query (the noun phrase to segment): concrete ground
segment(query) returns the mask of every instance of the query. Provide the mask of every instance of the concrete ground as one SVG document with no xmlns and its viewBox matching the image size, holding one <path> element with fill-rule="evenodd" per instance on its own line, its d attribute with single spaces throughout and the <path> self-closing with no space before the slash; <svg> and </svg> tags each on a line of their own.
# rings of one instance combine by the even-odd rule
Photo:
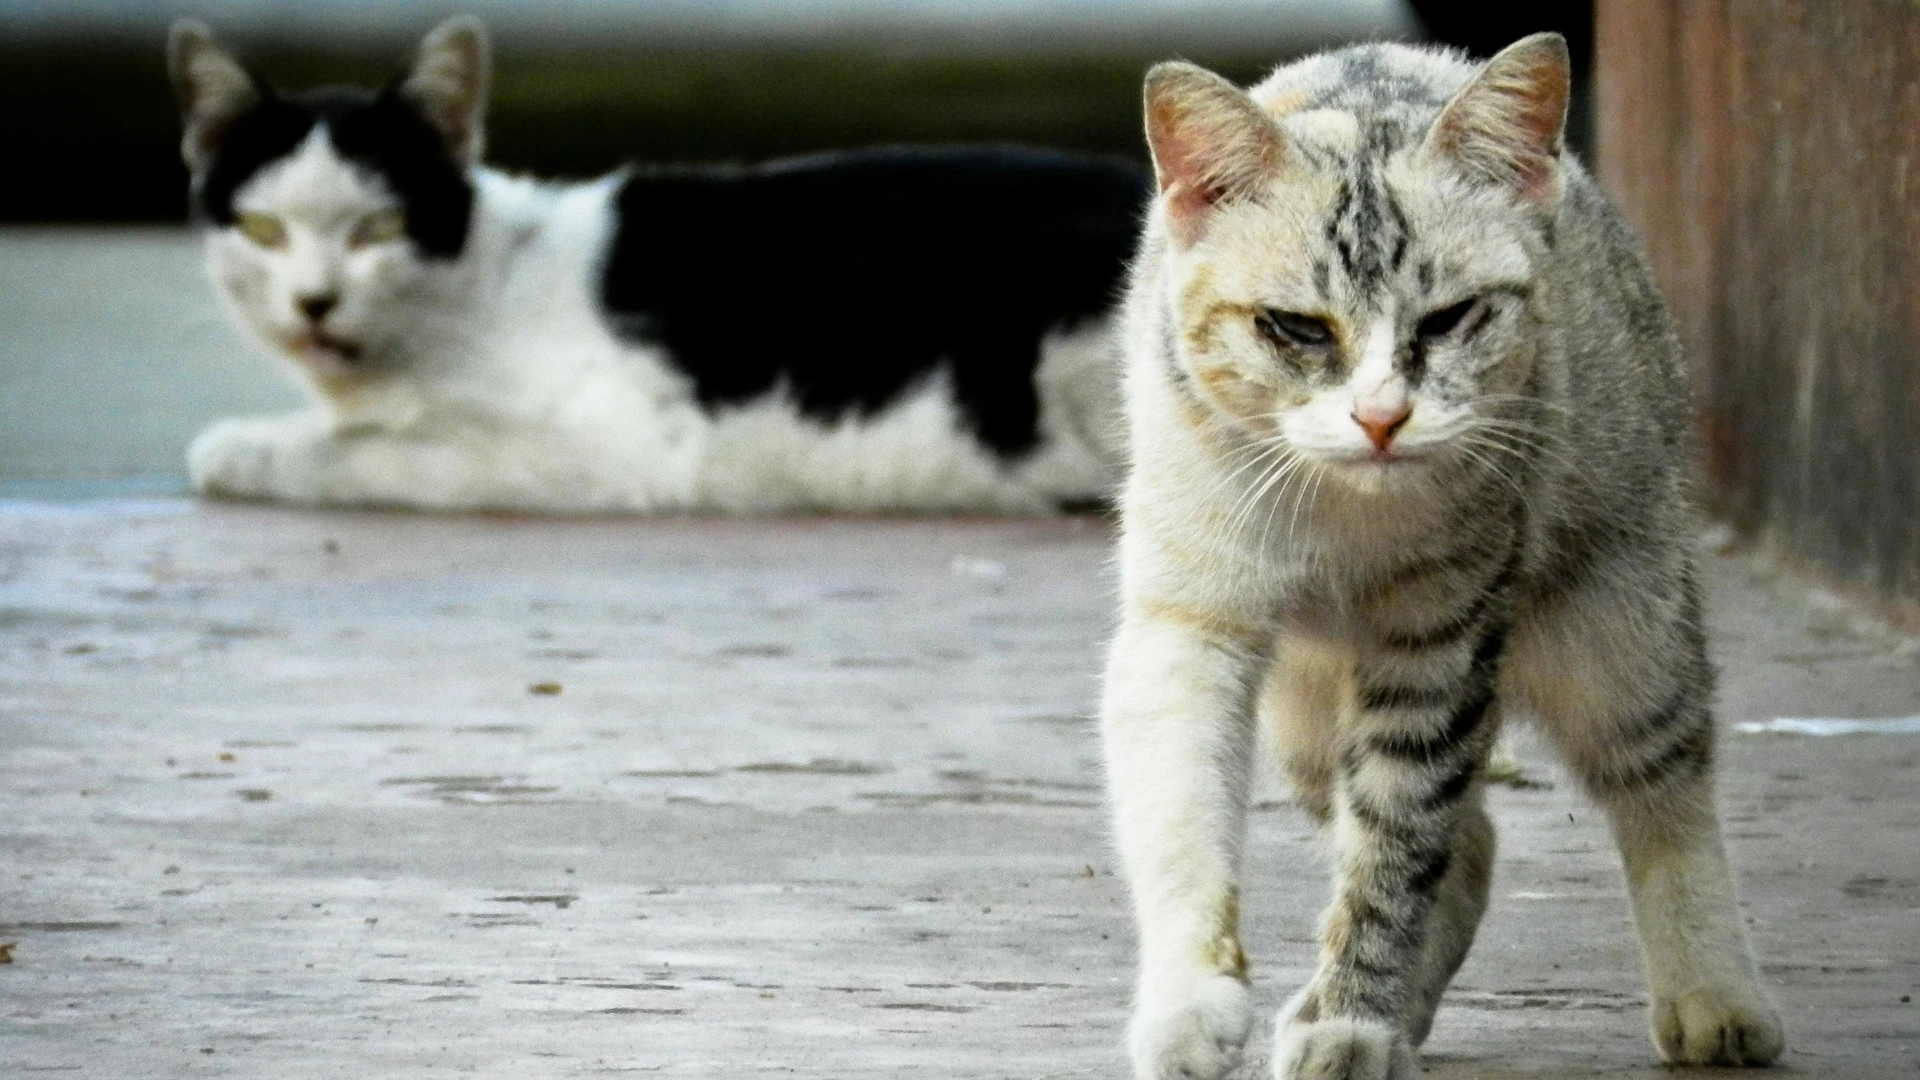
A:
<svg viewBox="0 0 1920 1080">
<path fill-rule="evenodd" d="M 158 501 L 0 504 L 0 942 L 16 943 L 0 973 L 0 1077 L 324 1077 L 508 1076 L 1119 1077 L 1130 959 L 1129 915 L 1105 834 L 1090 705 L 1110 605 L 1106 529 L 1099 521 L 566 521 L 323 513 Z M 1913 1077 L 1920 1064 L 1920 736 L 1884 733 L 1828 738 L 1728 733 L 1723 802 L 1756 943 L 1791 1030 L 1788 1073 L 1821 1078 Z M 1441 1015 L 1426 1058 L 1430 1077 L 1657 1077 L 1620 874 L 1597 816 L 1522 744 L 1534 786 L 1494 792 L 1503 841 L 1493 912 Z M 1887 717 L 1920 713 L 1920 650 L 1734 558 L 1711 564 L 1713 619 L 1729 723 L 1786 716 Z M 1273 1009 L 1307 973 L 1326 878 L 1305 820 L 1274 790 L 1255 813 L 1246 920 L 1257 995 Z"/>
</svg>

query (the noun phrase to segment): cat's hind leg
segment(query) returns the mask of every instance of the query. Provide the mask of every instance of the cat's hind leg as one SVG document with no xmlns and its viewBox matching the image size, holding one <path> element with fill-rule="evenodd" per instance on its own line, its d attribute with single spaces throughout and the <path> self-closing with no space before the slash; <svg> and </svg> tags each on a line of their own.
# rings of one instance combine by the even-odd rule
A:
<svg viewBox="0 0 1920 1080">
<path fill-rule="evenodd" d="M 1596 584 L 1561 601 L 1516 642 L 1507 668 L 1517 687 L 1536 707 L 1548 733 L 1587 789 L 1605 809 L 1624 863 L 1650 987 L 1651 1036 L 1663 1059 L 1674 1064 L 1767 1065 L 1781 1055 L 1785 1041 L 1776 1012 L 1764 993 L 1742 924 L 1712 794 L 1715 725 L 1710 706 L 1713 673 L 1707 661 L 1697 585 L 1688 566 L 1675 567 L 1671 587 L 1627 590 Z"/>
<path fill-rule="evenodd" d="M 1335 721 L 1343 699 L 1350 694 L 1352 658 L 1343 651 L 1304 635 L 1285 633 L 1274 646 L 1274 659 L 1261 691 L 1259 714 L 1296 800 L 1319 825 L 1331 824 L 1338 760 Z"/>
</svg>

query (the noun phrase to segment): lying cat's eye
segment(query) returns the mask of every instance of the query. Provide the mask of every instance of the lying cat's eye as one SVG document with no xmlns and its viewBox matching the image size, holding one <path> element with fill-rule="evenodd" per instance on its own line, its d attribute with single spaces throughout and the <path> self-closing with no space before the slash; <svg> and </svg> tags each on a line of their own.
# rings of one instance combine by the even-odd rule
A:
<svg viewBox="0 0 1920 1080">
<path fill-rule="evenodd" d="M 363 217 L 356 225 L 349 239 L 349 244 L 355 248 L 391 242 L 397 240 L 404 234 L 406 222 L 404 214 L 395 208 L 376 212 Z"/>
<path fill-rule="evenodd" d="M 1460 331 L 1464 334 L 1469 334 L 1478 327 L 1484 318 L 1486 308 L 1482 298 L 1474 297 L 1430 313 L 1421 319 L 1416 328 L 1416 335 L 1424 339 L 1434 339 Z"/>
<path fill-rule="evenodd" d="M 1317 317 L 1291 312 L 1269 309 L 1258 315 L 1255 322 L 1262 333 L 1277 344 L 1298 347 L 1318 348 L 1331 344 L 1334 339 L 1332 329 L 1326 321 Z"/>
<path fill-rule="evenodd" d="M 279 219 L 269 214 L 253 212 L 241 212 L 236 217 L 236 225 L 246 238 L 260 247 L 271 249 L 282 247 L 287 239 L 285 227 Z"/>
</svg>

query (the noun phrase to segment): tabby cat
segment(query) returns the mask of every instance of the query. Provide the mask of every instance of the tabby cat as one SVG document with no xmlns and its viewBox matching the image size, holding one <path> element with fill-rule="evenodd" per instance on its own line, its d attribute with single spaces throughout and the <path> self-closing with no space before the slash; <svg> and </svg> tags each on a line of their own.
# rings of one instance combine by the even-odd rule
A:
<svg viewBox="0 0 1920 1080">
<path fill-rule="evenodd" d="M 1633 238 L 1562 141 L 1570 76 L 1564 41 L 1538 34 L 1477 67 L 1446 51 L 1368 44 L 1285 65 L 1249 92 L 1184 62 L 1156 66 L 1145 82 L 1146 126 L 1159 184 L 1124 310 L 1132 468 L 1122 498 L 1123 614 L 1107 667 L 1102 726 L 1118 839 L 1134 895 L 1141 959 L 1130 1045 L 1136 1076 L 1216 1078 L 1235 1067 L 1252 1022 L 1237 922 L 1244 822 L 1258 723 L 1267 721 L 1300 800 L 1329 830 L 1337 856 L 1335 896 L 1321 923 L 1319 969 L 1279 1015 L 1273 1060 L 1277 1077 L 1410 1080 L 1443 990 L 1466 954 L 1487 901 L 1495 838 L 1482 802 L 1481 769 L 1503 717 L 1532 716 L 1607 814 L 1623 857 L 1650 986 L 1652 1041 L 1667 1062 L 1766 1065 L 1782 1054 L 1783 1035 L 1745 939 L 1714 806 L 1712 686 L 1695 564 L 1687 387 L 1671 324 Z"/>
<path fill-rule="evenodd" d="M 313 403 L 295 415 L 221 420 L 199 436 L 187 455 L 194 487 L 209 494 L 315 503 L 559 511 L 975 510 L 1035 513 L 1107 497 L 1117 470 L 1118 354 L 1113 313 L 1149 183 L 1131 162 L 1012 148 L 876 149 L 737 167 L 630 168 L 584 183 L 541 182 L 481 166 L 489 41 L 478 21 L 458 17 L 426 35 L 411 66 L 385 88 L 280 93 L 247 71 L 195 21 L 175 26 L 168 56 L 185 114 L 184 151 L 214 287 L 239 325 L 283 362 Z"/>
</svg>

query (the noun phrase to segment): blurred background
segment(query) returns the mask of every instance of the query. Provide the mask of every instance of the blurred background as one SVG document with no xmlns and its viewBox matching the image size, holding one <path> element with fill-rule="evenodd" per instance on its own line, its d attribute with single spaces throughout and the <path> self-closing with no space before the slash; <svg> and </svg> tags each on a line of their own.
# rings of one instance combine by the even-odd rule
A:
<svg viewBox="0 0 1920 1080">
<path fill-rule="evenodd" d="M 335 82 L 378 84 L 396 72 L 423 31 L 450 14 L 467 10 L 486 19 L 498 47 L 488 155 L 505 168 L 559 176 L 595 175 L 628 160 L 759 159 L 797 152 L 891 141 L 1011 141 L 1140 156 L 1139 78 L 1149 62 L 1183 55 L 1243 82 L 1255 81 L 1276 63 L 1317 48 L 1360 40 L 1441 38 L 1489 53 L 1526 29 L 1559 28 L 1585 43 L 1592 5 L 1535 5 L 1532 15 L 1503 14 L 1501 5 L 1408 3 L 1397 0 L 485 0 L 455 5 L 436 0 L 212 0 L 191 4 L 129 0 L 0 0 L 0 91 L 8 101 L 33 103 L 10 116 L 10 143 L 33 167 L 0 175 L 0 218 L 15 221 L 178 221 L 184 215 L 186 178 L 177 156 L 178 126 L 161 55 L 167 26 L 183 13 L 203 18 L 272 82 L 293 88 Z"/>
<path fill-rule="evenodd" d="M 161 48 L 170 21 L 198 15 L 278 85 L 384 81 L 428 27 L 458 10 L 481 14 L 497 39 L 489 159 L 505 168 L 556 176 L 590 176 L 629 160 L 743 160 L 879 142 L 1008 141 L 1140 156 L 1139 78 L 1153 60 L 1183 56 L 1247 83 L 1303 52 L 1362 39 L 1441 40 L 1484 56 L 1525 33 L 1551 28 L 1569 35 L 1578 76 L 1570 137 L 1643 236 L 1680 327 L 1703 410 L 1702 451 L 1712 509 L 1744 534 L 1902 621 L 1920 626 L 1920 272 L 1920 193 L 1909 173 L 1920 156 L 1920 5 L 1860 0 L 1618 0 L 1536 4 L 1377 0 L 990 0 L 313 0 L 297 4 L 257 0 L 0 0 L 0 93 L 8 103 L 8 167 L 0 170 L 0 496 L 67 498 L 117 491 L 182 491 L 184 444 L 214 417 L 296 407 L 292 388 L 224 322 L 198 267 Z"/>
<path fill-rule="evenodd" d="M 8 100 L 8 168 L 0 169 L 0 494 L 48 498 L 184 490 L 183 447 L 216 417 L 299 407 L 293 385 L 227 323 L 203 277 L 187 222 L 186 175 L 178 157 L 179 123 L 162 56 L 167 27 L 182 14 L 202 18 L 266 80 L 289 89 L 340 82 L 377 86 L 402 68 L 423 32 L 462 10 L 484 17 L 495 36 L 496 74 L 489 119 L 489 161 L 506 169 L 556 177 L 594 176 L 627 161 L 764 159 L 784 154 L 885 142 L 1007 141 L 1143 157 L 1138 104 L 1141 73 L 1152 61 L 1179 54 L 1251 82 L 1275 64 L 1313 49 L 1364 39 L 1421 40 L 1436 30 L 1488 48 L 1506 41 L 1513 19 L 1464 18 L 1448 5 L 1414 6 L 1398 0 L 510 0 L 314 0 L 300 4 L 260 0 L 0 0 L 0 100 Z M 1519 21 L 1582 31 L 1591 18 L 1578 6 Z"/>
</svg>

